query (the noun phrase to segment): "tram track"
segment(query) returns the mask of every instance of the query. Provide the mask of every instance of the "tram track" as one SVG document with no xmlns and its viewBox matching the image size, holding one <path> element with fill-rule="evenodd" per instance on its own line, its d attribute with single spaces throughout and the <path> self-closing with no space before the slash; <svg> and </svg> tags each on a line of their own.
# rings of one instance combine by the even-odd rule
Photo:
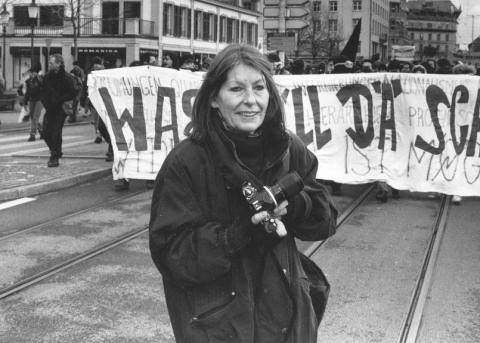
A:
<svg viewBox="0 0 480 343">
<path fill-rule="evenodd" d="M 451 204 L 451 196 L 443 195 L 441 201 L 439 210 L 433 226 L 429 243 L 425 255 L 420 273 L 413 293 L 408 312 L 406 316 L 400 336 L 397 343 L 415 343 L 419 332 L 423 315 L 425 305 L 427 301 L 436 264 L 440 249 L 441 242 L 446 228 L 448 215 Z"/>
<path fill-rule="evenodd" d="M 8 233 L 4 234 L 0 231 L 0 243 L 5 240 L 16 236 L 40 229 L 49 227 L 53 224 L 58 223 L 62 221 L 79 215 L 101 207 L 107 207 L 136 196 L 142 193 L 146 192 L 146 190 L 137 190 L 121 196 L 115 195 L 108 198 L 101 202 L 88 207 L 47 221 L 36 225 L 31 226 Z"/>
<path fill-rule="evenodd" d="M 35 274 L 22 279 L 6 287 L 0 289 L 0 299 L 4 299 L 44 280 L 55 275 L 84 261 L 90 259 L 116 247 L 122 244 L 132 240 L 145 233 L 148 232 L 148 226 L 144 226 L 128 232 L 114 239 L 92 248 L 82 253 L 65 260 Z M 354 212 L 374 189 L 374 185 L 369 185 L 361 194 L 354 199 L 340 216 L 337 222 L 337 228 L 341 226 Z M 320 247 L 324 241 L 313 243 L 305 252 L 312 256 Z M 48 224 L 43 223 L 34 227 L 23 230 L 20 232 L 12 233 L 9 237 L 22 233 L 26 233 Z M 71 217 L 88 211 L 89 209 L 85 209 L 75 213 L 64 216 L 63 219 Z M 90 207 L 90 210 L 98 207 L 98 205 Z M 60 217 L 51 221 L 49 222 L 59 221 Z M 4 237 L 0 237 L 0 242 Z M 123 198 L 129 198 L 127 196 Z"/>
<path fill-rule="evenodd" d="M 354 212 L 365 200 L 372 191 L 374 190 L 375 186 L 374 184 L 371 184 L 353 201 L 350 204 L 340 215 L 337 219 L 336 227 L 338 231 L 341 226 Z M 323 240 L 313 243 L 302 253 L 308 257 L 313 256 L 327 240 Z"/>
</svg>

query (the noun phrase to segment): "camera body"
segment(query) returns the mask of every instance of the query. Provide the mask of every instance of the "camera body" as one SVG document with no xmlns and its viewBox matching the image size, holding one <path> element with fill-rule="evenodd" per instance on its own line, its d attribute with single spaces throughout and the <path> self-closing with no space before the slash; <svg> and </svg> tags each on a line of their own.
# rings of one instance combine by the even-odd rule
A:
<svg viewBox="0 0 480 343">
<path fill-rule="evenodd" d="M 297 172 L 291 172 L 284 176 L 276 183 L 271 186 L 265 186 L 261 189 L 258 189 L 249 182 L 244 182 L 242 185 L 242 193 L 248 203 L 250 208 L 255 212 L 266 211 L 272 211 L 283 201 L 294 196 L 302 190 L 304 186 L 303 181 Z"/>
</svg>

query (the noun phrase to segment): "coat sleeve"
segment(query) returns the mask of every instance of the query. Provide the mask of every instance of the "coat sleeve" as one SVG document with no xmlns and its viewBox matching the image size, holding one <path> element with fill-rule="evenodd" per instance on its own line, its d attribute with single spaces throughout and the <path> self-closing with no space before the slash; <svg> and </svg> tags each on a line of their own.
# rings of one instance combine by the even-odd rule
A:
<svg viewBox="0 0 480 343">
<path fill-rule="evenodd" d="M 76 94 L 75 88 L 74 79 L 73 75 L 72 75 L 66 71 L 65 72 L 65 80 L 64 84 L 65 88 L 63 89 L 62 96 L 62 103 L 66 101 L 69 101 L 75 98 Z"/>
<path fill-rule="evenodd" d="M 249 218 L 239 219 L 229 226 L 224 228 L 221 223 L 207 220 L 203 214 L 195 193 L 203 191 L 193 189 L 189 173 L 179 159 L 167 157 L 157 177 L 153 194 L 149 229 L 150 249 L 153 261 L 163 276 L 179 284 L 193 284 L 209 282 L 229 272 L 231 267 L 231 257 L 248 244 L 251 238 Z"/>
<path fill-rule="evenodd" d="M 338 213 L 335 207 L 328 191 L 319 181 L 316 177 L 318 166 L 318 161 L 314 154 L 306 148 L 297 136 L 292 137 L 291 157 L 292 169 L 296 170 L 303 179 L 305 186 L 303 190 L 291 200 L 287 209 L 286 223 L 291 232 L 298 238 L 302 240 L 309 241 L 323 240 L 336 233 L 336 221 Z"/>
</svg>

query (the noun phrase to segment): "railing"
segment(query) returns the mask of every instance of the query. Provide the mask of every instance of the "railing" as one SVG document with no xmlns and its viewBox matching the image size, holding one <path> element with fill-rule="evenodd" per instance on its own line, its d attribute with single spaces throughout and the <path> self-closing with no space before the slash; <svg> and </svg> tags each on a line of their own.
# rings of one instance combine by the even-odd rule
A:
<svg viewBox="0 0 480 343">
<path fill-rule="evenodd" d="M 155 37 L 156 35 L 154 22 L 137 18 L 111 18 L 107 19 L 85 18 L 81 18 L 79 28 L 80 26 L 79 36 L 114 36 L 137 35 L 148 37 Z M 50 36 L 69 35 L 73 35 L 73 27 L 71 21 L 67 18 L 65 18 L 63 26 L 34 26 L 34 35 Z M 14 34 L 18 36 L 27 36 L 31 34 L 31 26 L 16 26 L 14 28 Z"/>
</svg>

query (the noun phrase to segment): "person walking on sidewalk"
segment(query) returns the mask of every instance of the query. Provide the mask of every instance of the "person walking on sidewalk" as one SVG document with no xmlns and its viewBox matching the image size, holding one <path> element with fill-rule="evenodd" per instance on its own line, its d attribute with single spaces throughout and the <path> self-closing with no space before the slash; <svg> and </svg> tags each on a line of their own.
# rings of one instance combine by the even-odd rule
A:
<svg viewBox="0 0 480 343">
<path fill-rule="evenodd" d="M 72 113 L 68 119 L 68 123 L 73 123 L 77 121 L 78 107 L 79 109 L 80 101 L 84 88 L 83 86 L 85 82 L 85 73 L 83 69 L 79 65 L 78 61 L 73 61 L 73 68 L 70 72 L 74 77 L 74 82 L 75 80 L 76 87 L 75 87 L 77 92 L 75 97 L 73 101 Z"/>
<path fill-rule="evenodd" d="M 46 143 L 50 150 L 50 158 L 48 162 L 48 167 L 59 167 L 59 159 L 62 155 L 62 132 L 64 123 L 66 116 L 63 106 L 65 102 L 73 100 L 76 95 L 73 78 L 65 71 L 64 60 L 61 54 L 53 54 L 49 59 L 49 72 L 45 75 L 43 85 L 43 90 L 41 98 L 42 103 L 46 110 L 43 123 L 42 135 Z"/>
<path fill-rule="evenodd" d="M 40 122 L 40 118 L 43 107 L 41 101 L 41 97 L 43 89 L 43 77 L 44 76 L 40 75 L 42 65 L 38 64 L 28 70 L 30 76 L 25 82 L 25 94 L 23 102 L 25 106 L 28 106 L 31 123 L 30 135 L 27 141 L 35 141 L 37 129 L 42 139 L 42 126 Z"/>
</svg>

